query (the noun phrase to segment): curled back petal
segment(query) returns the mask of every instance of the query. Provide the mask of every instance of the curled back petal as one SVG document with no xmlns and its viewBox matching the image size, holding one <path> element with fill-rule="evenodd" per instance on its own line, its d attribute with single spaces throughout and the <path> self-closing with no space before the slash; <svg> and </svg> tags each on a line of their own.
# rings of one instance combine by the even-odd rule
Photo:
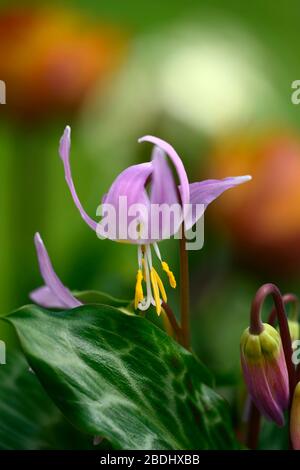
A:
<svg viewBox="0 0 300 470">
<path fill-rule="evenodd" d="M 70 126 L 66 126 L 64 133 L 60 140 L 59 153 L 62 160 L 63 161 L 65 177 L 66 181 L 71 193 L 74 202 L 81 215 L 82 219 L 86 222 L 89 227 L 96 231 L 97 226 L 97 222 L 95 221 L 87 214 L 82 206 L 77 194 L 73 181 L 71 172 L 70 161 L 71 132 Z"/>
<path fill-rule="evenodd" d="M 252 179 L 251 176 L 245 175 L 247 176 L 230 177 L 219 180 L 211 179 L 193 183 L 189 185 L 190 189 L 190 203 L 191 203 L 189 216 L 187 217 L 188 221 L 185 228 L 190 229 L 197 221 L 203 214 L 207 206 L 217 198 L 224 192 L 229 189 L 249 181 Z M 203 208 L 199 210 L 195 210 L 197 205 L 203 205 Z M 179 191 L 182 192 L 181 186 Z"/>
<path fill-rule="evenodd" d="M 153 169 L 152 173 L 151 186 L 150 199 L 152 204 L 172 204 L 180 202 L 178 196 L 178 191 L 174 179 L 172 172 L 167 162 L 165 153 L 161 149 L 160 147 L 155 146 L 152 153 L 152 163 Z"/>
<path fill-rule="evenodd" d="M 183 220 L 181 203 L 180 198 L 180 194 L 174 180 L 174 176 L 168 163 L 165 154 L 160 147 L 155 146 L 152 155 L 152 161 L 153 169 L 152 173 L 150 198 L 151 204 L 151 214 L 155 215 L 155 210 L 158 215 L 155 216 L 155 221 L 156 225 L 155 230 L 151 219 L 151 228 L 153 228 L 152 234 L 156 240 L 161 240 L 167 238 L 177 232 Z"/>
<path fill-rule="evenodd" d="M 42 307 L 51 309 L 49 308 L 63 309 L 66 307 L 65 303 L 61 302 L 60 300 L 55 294 L 49 287 L 44 285 L 32 291 L 29 295 L 30 299 L 36 304 Z"/>
<path fill-rule="evenodd" d="M 148 135 L 141 137 L 138 141 L 139 143 L 144 142 L 149 142 L 155 145 L 160 148 L 164 152 L 165 152 L 170 159 L 175 169 L 178 176 L 179 181 L 179 185 L 181 189 L 180 193 L 181 197 L 181 202 L 183 206 L 189 204 L 190 200 L 190 192 L 188 179 L 183 163 L 181 159 L 175 150 L 170 144 L 163 140 L 154 136 Z"/>
<path fill-rule="evenodd" d="M 39 233 L 36 233 L 34 239 L 41 274 L 46 286 L 51 292 L 53 296 L 53 300 L 59 300 L 59 305 L 63 308 L 74 308 L 78 306 L 82 305 L 71 293 L 62 283 L 56 274 L 51 263 L 48 253 Z M 44 295 L 44 301 L 48 302 L 49 298 L 49 291 L 44 289 L 38 291 L 34 291 L 31 294 L 31 298 L 37 298 L 43 301 L 42 295 Z"/>
</svg>

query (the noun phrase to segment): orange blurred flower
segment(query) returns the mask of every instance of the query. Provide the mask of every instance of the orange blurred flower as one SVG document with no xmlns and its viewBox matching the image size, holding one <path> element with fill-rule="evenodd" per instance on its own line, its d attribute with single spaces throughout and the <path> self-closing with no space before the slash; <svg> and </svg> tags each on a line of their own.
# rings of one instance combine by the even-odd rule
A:
<svg viewBox="0 0 300 470">
<path fill-rule="evenodd" d="M 7 106 L 9 110 L 21 116 L 39 117 L 67 110 L 76 110 L 96 83 L 107 80 L 119 64 L 124 52 L 126 42 L 125 38 L 117 29 L 104 24 L 93 22 L 72 10 L 38 9 L 27 9 L 7 9 L 0 13 L 0 78 L 6 82 L 7 98 Z"/>
<path fill-rule="evenodd" d="M 216 222 L 226 226 L 233 239 L 235 246 L 246 260 L 253 265 L 265 271 L 273 271 L 277 269 L 282 275 L 300 269 L 300 141 L 298 137 L 288 132 L 272 132 L 254 136 L 242 136 L 224 141 L 219 143 L 212 158 L 212 163 L 209 171 L 217 178 L 230 174 L 239 174 L 250 173 L 254 180 L 246 187 L 242 187 L 238 193 L 232 191 L 225 194 L 222 200 L 222 204 L 216 204 L 214 211 Z"/>
</svg>

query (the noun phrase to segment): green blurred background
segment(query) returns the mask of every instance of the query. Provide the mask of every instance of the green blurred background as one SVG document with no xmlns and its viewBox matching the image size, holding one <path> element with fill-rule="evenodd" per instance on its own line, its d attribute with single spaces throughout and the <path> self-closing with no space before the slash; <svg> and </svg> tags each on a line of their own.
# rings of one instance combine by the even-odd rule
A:
<svg viewBox="0 0 300 470">
<path fill-rule="evenodd" d="M 228 192 L 208 209 L 205 219 L 205 244 L 202 251 L 190 253 L 193 346 L 203 361 L 215 372 L 218 385 L 229 393 L 230 387 L 240 381 L 238 344 L 241 332 L 247 325 L 251 299 L 261 282 L 276 282 L 282 290 L 300 292 L 300 107 L 291 103 L 291 83 L 300 77 L 300 56 L 297 49 L 299 30 L 299 1 L 181 1 L 177 0 L 142 2 L 133 0 L 105 2 L 75 0 L 71 2 L 1 2 L 0 19 L 0 78 L 6 82 L 8 104 L 0 106 L 0 182 L 1 246 L 0 283 L 1 315 L 28 302 L 28 293 L 41 284 L 33 243 L 34 231 L 40 231 L 57 272 L 66 285 L 73 289 L 94 289 L 106 291 L 117 297 L 132 298 L 136 271 L 136 251 L 134 247 L 98 240 L 81 219 L 71 199 L 58 155 L 58 142 L 66 123 L 72 126 L 72 164 L 75 183 L 84 206 L 92 217 L 115 176 L 126 166 L 149 159 L 149 146 L 137 146 L 137 138 L 145 134 L 153 134 L 171 142 L 183 159 L 191 181 L 252 173 L 254 182 Z M 175 240 L 161 243 L 161 250 L 178 277 L 178 247 Z M 1 324 L 0 338 L 9 340 L 9 333 Z M 178 314 L 178 294 L 174 293 L 171 303 Z"/>
</svg>

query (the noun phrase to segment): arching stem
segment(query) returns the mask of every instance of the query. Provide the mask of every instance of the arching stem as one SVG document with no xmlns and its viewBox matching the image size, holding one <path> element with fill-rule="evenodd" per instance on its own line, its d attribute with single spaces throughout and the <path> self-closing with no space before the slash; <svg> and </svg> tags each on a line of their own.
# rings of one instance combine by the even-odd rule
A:
<svg viewBox="0 0 300 470">
<path fill-rule="evenodd" d="M 271 295 L 273 299 L 275 306 L 280 332 L 285 358 L 289 376 L 290 392 L 292 396 L 296 383 L 295 368 L 292 361 L 292 355 L 293 353 L 288 323 L 283 300 L 282 296 L 276 285 L 269 283 L 260 287 L 255 296 L 252 304 L 250 324 L 250 332 L 253 334 L 258 334 L 262 331 L 263 327 L 261 319 L 261 308 L 267 296 Z"/>
<path fill-rule="evenodd" d="M 282 300 L 284 304 L 285 305 L 292 304 L 293 309 L 289 317 L 294 320 L 298 322 L 299 304 L 299 300 L 297 296 L 291 293 L 287 293 L 282 296 Z M 268 317 L 268 323 L 273 326 L 275 325 L 277 314 L 276 307 L 273 307 Z"/>
</svg>

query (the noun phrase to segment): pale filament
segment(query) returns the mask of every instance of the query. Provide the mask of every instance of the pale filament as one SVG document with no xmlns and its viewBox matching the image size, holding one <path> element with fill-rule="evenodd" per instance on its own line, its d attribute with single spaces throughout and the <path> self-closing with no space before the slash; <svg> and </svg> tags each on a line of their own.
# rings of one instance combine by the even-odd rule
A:
<svg viewBox="0 0 300 470">
<path fill-rule="evenodd" d="M 146 253 L 143 255 L 141 247 L 139 245 L 138 250 L 138 261 L 141 260 L 141 267 L 142 265 L 142 257 L 144 256 L 144 265 L 146 280 L 145 278 L 146 286 L 146 296 L 141 303 L 140 301 L 138 305 L 139 310 L 143 311 L 147 310 L 150 306 L 152 302 L 152 293 L 150 277 L 150 273 L 148 263 L 148 258 L 146 254 Z M 140 269 L 140 265 L 139 263 L 139 267 Z M 147 246 L 146 249 L 147 251 Z"/>
</svg>

